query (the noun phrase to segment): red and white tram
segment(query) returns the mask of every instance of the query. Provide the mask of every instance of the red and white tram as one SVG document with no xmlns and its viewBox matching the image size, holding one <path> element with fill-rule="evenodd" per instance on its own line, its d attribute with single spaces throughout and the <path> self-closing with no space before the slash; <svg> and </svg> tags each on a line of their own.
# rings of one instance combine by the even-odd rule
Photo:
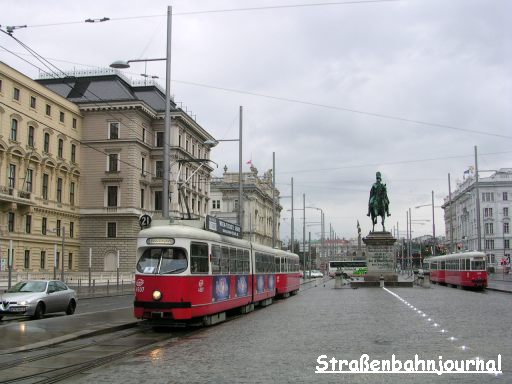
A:
<svg viewBox="0 0 512 384">
<path fill-rule="evenodd" d="M 213 324 L 225 319 L 226 311 L 237 309 L 241 314 L 254 310 L 254 305 L 265 306 L 272 303 L 272 299 L 277 296 L 285 297 L 298 292 L 300 284 L 298 255 L 188 225 L 164 223 L 141 230 L 138 236 L 134 312 L 135 318 L 151 320 L 158 324 L 199 323 L 206 325 Z"/>
<path fill-rule="evenodd" d="M 487 287 L 487 275 L 485 254 L 482 252 L 473 251 L 471 252 L 457 253 L 446 255 L 430 257 L 424 260 L 423 264 L 425 270 L 430 272 L 430 280 L 435 283 L 454 285 L 458 287 L 465 287 L 478 288 L 482 289 Z"/>
</svg>

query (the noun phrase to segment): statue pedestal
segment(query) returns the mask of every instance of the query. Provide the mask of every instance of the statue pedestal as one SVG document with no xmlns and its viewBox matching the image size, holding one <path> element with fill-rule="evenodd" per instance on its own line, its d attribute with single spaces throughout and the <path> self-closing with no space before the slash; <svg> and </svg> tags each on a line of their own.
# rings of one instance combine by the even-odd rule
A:
<svg viewBox="0 0 512 384">
<path fill-rule="evenodd" d="M 393 246 L 396 240 L 391 234 L 390 232 L 371 232 L 367 237 L 363 238 L 363 242 L 366 244 L 366 258 L 368 267 L 368 271 L 365 277 L 365 282 L 381 282 L 383 277 L 384 282 L 398 282 L 398 275 L 395 270 L 395 263 L 393 251 Z"/>
</svg>

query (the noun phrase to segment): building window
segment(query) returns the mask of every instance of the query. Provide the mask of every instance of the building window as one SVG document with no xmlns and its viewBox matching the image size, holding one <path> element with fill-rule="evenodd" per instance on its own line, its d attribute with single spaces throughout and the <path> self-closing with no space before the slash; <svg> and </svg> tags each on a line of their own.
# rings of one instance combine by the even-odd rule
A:
<svg viewBox="0 0 512 384">
<path fill-rule="evenodd" d="M 156 147 L 163 147 L 164 139 L 164 132 L 160 131 L 159 131 L 157 132 L 156 133 Z"/>
<path fill-rule="evenodd" d="M 504 207 L 503 210 L 503 216 L 508 217 L 508 211 L 509 213 L 508 208 L 509 207 Z"/>
<path fill-rule="evenodd" d="M 62 123 L 64 123 L 65 119 L 65 115 L 64 112 L 61 111 L 59 115 L 59 121 Z"/>
<path fill-rule="evenodd" d="M 24 269 L 29 269 L 30 267 L 30 250 L 25 250 L 24 255 Z"/>
<path fill-rule="evenodd" d="M 107 189 L 107 206 L 110 207 L 117 207 L 118 205 L 118 187 L 116 186 L 108 186 Z"/>
<path fill-rule="evenodd" d="M 504 201 L 507 201 L 508 199 L 508 192 L 503 192 L 502 196 Z"/>
<path fill-rule="evenodd" d="M 509 223 L 503 223 L 503 233 L 505 234 L 509 234 Z"/>
<path fill-rule="evenodd" d="M 26 224 L 25 231 L 28 235 L 29 234 L 31 233 L 32 217 L 31 215 L 26 215 Z"/>
<path fill-rule="evenodd" d="M 144 142 L 145 144 L 146 138 L 146 130 L 144 127 L 142 130 L 142 142 Z"/>
<path fill-rule="evenodd" d="M 155 191 L 154 196 L 155 202 L 154 200 L 155 210 L 162 210 L 162 191 Z"/>
<path fill-rule="evenodd" d="M 26 192 L 32 192 L 33 184 L 33 170 L 31 169 L 27 169 L 25 180 L 25 184 L 26 188 L 25 187 Z"/>
<path fill-rule="evenodd" d="M 15 87 L 13 89 L 13 99 L 19 101 L 20 99 L 20 89 L 19 89 Z"/>
<path fill-rule="evenodd" d="M 179 135 L 178 146 L 181 147 L 182 143 L 182 135 L 181 134 Z"/>
<path fill-rule="evenodd" d="M 116 238 L 117 236 L 117 223 L 115 222 L 108 222 L 107 225 L 107 237 L 110 238 Z"/>
<path fill-rule="evenodd" d="M 486 192 L 482 193 L 482 201 L 487 202 L 493 202 L 494 200 L 494 194 L 491 192 Z"/>
<path fill-rule="evenodd" d="M 140 208 L 144 208 L 145 195 L 145 191 L 146 190 L 142 189 L 140 191 Z"/>
<path fill-rule="evenodd" d="M 69 236 L 70 238 L 74 238 L 74 222 L 70 222 L 69 232 Z"/>
<path fill-rule="evenodd" d="M 109 123 L 109 139 L 116 140 L 114 139 L 119 139 L 119 123 L 117 122 L 113 122 Z"/>
<path fill-rule="evenodd" d="M 156 161 L 155 164 L 155 176 L 161 178 L 163 177 L 163 162 L 161 161 Z"/>
<path fill-rule="evenodd" d="M 43 174 L 42 191 L 42 195 L 43 199 L 48 200 L 48 193 L 49 175 L 47 174 Z"/>
<path fill-rule="evenodd" d="M 75 144 L 71 144 L 71 162 L 76 163 L 76 146 Z"/>
<path fill-rule="evenodd" d="M 15 213 L 13 212 L 8 212 L 8 232 L 14 232 L 15 228 Z"/>
<path fill-rule="evenodd" d="M 42 222 L 41 233 L 44 235 L 48 234 L 47 233 L 47 218 L 45 217 L 42 218 Z"/>
<path fill-rule="evenodd" d="M 34 139 L 35 129 L 33 126 L 29 126 L 28 129 L 28 140 L 27 144 L 31 147 L 34 147 Z"/>
<path fill-rule="evenodd" d="M 45 112 L 47 116 L 51 116 L 51 106 L 48 104 L 46 104 Z"/>
<path fill-rule="evenodd" d="M 17 141 L 18 122 L 18 120 L 13 118 L 11 121 L 11 126 L 10 139 L 13 141 Z"/>
<path fill-rule="evenodd" d="M 63 139 L 59 139 L 58 142 L 58 157 L 61 158 L 63 157 Z"/>
<path fill-rule="evenodd" d="M 73 253 L 70 252 L 68 256 L 68 269 L 71 270 L 72 270 L 73 260 Z"/>
<path fill-rule="evenodd" d="M 75 129 L 77 128 L 77 120 L 78 119 L 74 118 L 72 120 L 72 128 Z"/>
<path fill-rule="evenodd" d="M 109 154 L 108 157 L 108 171 L 111 172 L 116 172 L 118 171 L 119 155 L 116 153 L 112 154 Z"/>
<path fill-rule="evenodd" d="M 76 183 L 72 182 L 70 184 L 70 205 L 72 205 L 73 206 L 75 202 L 75 184 Z"/>
<path fill-rule="evenodd" d="M 490 250 L 494 249 L 494 240 L 485 240 L 485 249 L 489 249 Z"/>
<path fill-rule="evenodd" d="M 505 239 L 504 242 L 504 247 L 505 249 L 509 249 L 510 247 L 510 241 L 509 239 Z"/>
<path fill-rule="evenodd" d="M 40 269 L 45 269 L 46 253 L 46 251 L 41 251 L 40 256 Z"/>
<path fill-rule="evenodd" d="M 220 209 L 220 200 L 212 200 L 212 208 L 215 209 Z"/>
<path fill-rule="evenodd" d="M 141 175 L 144 176 L 145 176 L 145 157 L 142 157 L 141 160 Z"/>
<path fill-rule="evenodd" d="M 11 188 L 15 188 L 16 176 L 16 165 L 12 164 L 9 164 L 9 170 L 8 183 L 8 187 Z"/>
<path fill-rule="evenodd" d="M 493 217 L 493 208 L 484 208 L 484 217 L 489 218 Z"/>
<path fill-rule="evenodd" d="M 47 153 L 51 152 L 50 151 L 50 135 L 49 133 L 45 133 L 44 136 L 44 144 L 43 151 Z"/>
<path fill-rule="evenodd" d="M 62 226 L 61 220 L 58 219 L 56 222 L 56 236 L 60 237 L 61 235 L 61 224 Z"/>
<path fill-rule="evenodd" d="M 57 193 L 56 198 L 58 203 L 61 203 L 62 201 L 62 187 L 63 179 L 59 177 L 57 180 Z"/>
<path fill-rule="evenodd" d="M 36 108 L 36 97 L 32 96 L 30 96 L 30 107 L 34 109 Z"/>
<path fill-rule="evenodd" d="M 486 223 L 485 226 L 485 234 L 490 235 L 494 234 L 493 233 L 493 223 Z"/>
</svg>

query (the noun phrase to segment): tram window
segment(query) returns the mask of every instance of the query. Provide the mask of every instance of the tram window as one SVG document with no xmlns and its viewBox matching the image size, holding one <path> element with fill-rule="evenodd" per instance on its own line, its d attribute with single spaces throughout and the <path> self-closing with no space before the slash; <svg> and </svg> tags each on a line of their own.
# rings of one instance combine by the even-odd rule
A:
<svg viewBox="0 0 512 384">
<path fill-rule="evenodd" d="M 445 266 L 445 261 L 441 261 L 441 267 L 440 268 L 441 270 L 445 270 L 446 269 Z"/>
<path fill-rule="evenodd" d="M 160 274 L 180 273 L 186 270 L 188 266 L 188 264 L 185 250 L 182 248 L 170 248 L 166 249 L 163 249 L 161 255 Z"/>
<path fill-rule="evenodd" d="M 261 253 L 257 252 L 255 254 L 255 271 L 256 273 L 260 273 L 263 272 L 262 267 L 263 262 L 262 257 L 263 256 Z"/>
<path fill-rule="evenodd" d="M 243 249 L 237 249 L 236 252 L 236 272 L 238 273 L 242 273 L 243 271 Z"/>
<path fill-rule="evenodd" d="M 275 264 L 276 270 L 277 272 L 281 272 L 282 271 L 281 268 L 281 260 L 283 260 L 279 257 L 276 257 L 275 260 Z"/>
<path fill-rule="evenodd" d="M 161 248 L 149 248 L 144 251 L 139 260 L 136 266 L 137 271 L 141 273 L 157 273 L 159 263 L 162 250 Z"/>
<path fill-rule="evenodd" d="M 463 259 L 459 259 L 459 269 L 461 270 L 465 270 L 465 260 Z"/>
<path fill-rule="evenodd" d="M 228 272 L 233 274 L 237 272 L 236 263 L 237 255 L 236 248 L 230 248 L 229 270 L 230 271 Z"/>
<path fill-rule="evenodd" d="M 211 250 L 211 254 L 212 258 L 211 263 L 212 261 L 212 274 L 217 274 L 221 273 L 221 251 L 220 246 L 216 245 L 212 245 Z"/>
<path fill-rule="evenodd" d="M 248 250 L 244 250 L 244 262 L 243 266 L 244 270 L 242 270 L 246 273 L 250 273 L 250 269 L 249 260 L 250 260 L 249 256 L 249 252 Z"/>
<path fill-rule="evenodd" d="M 466 270 L 470 270 L 470 259 L 466 259 L 465 261 L 466 265 Z"/>
<path fill-rule="evenodd" d="M 471 261 L 471 270 L 485 270 L 485 261 L 481 260 L 483 261 Z"/>
<path fill-rule="evenodd" d="M 209 273 L 208 262 L 208 244 L 204 243 L 191 243 L 191 250 L 190 255 L 191 261 L 191 273 Z"/>
<path fill-rule="evenodd" d="M 229 273 L 229 248 L 225 247 L 222 247 L 221 250 L 221 272 L 222 274 L 226 274 Z"/>
</svg>

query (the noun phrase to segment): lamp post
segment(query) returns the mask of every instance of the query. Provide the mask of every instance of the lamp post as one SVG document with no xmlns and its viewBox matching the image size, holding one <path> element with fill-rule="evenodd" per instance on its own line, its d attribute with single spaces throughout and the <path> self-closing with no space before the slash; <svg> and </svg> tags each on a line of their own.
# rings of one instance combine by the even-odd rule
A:
<svg viewBox="0 0 512 384">
<path fill-rule="evenodd" d="M 434 191 L 432 191 L 431 196 L 432 194 L 432 199 L 431 204 L 427 204 L 421 205 L 414 207 L 417 209 L 422 207 L 431 206 L 432 208 L 432 223 L 433 239 L 433 243 L 432 256 L 435 256 L 436 237 L 435 232 L 435 224 L 434 207 L 435 209 L 434 202 Z"/>
<path fill-rule="evenodd" d="M 324 213 L 322 209 L 317 207 L 308 206 L 305 208 L 315 209 L 319 211 L 320 211 L 321 215 L 321 223 L 320 221 L 321 227 L 321 248 L 322 252 L 321 253 L 321 257 L 325 256 L 324 255 Z"/>
<path fill-rule="evenodd" d="M 139 59 L 124 61 L 116 61 L 110 65 L 112 68 L 123 69 L 130 67 L 129 62 L 166 61 L 166 88 L 165 100 L 166 98 L 165 113 L 164 144 L 163 151 L 163 179 L 162 202 L 162 215 L 164 219 L 169 219 L 169 181 L 170 167 L 171 127 L 170 107 L 171 107 L 171 41 L 172 23 L 172 6 L 167 6 L 167 47 L 166 58 L 148 59 Z"/>
<path fill-rule="evenodd" d="M 238 225 L 243 228 L 243 191 L 242 168 L 242 124 L 243 108 L 241 105 L 239 108 L 239 139 L 227 139 L 211 140 L 207 140 L 203 143 L 211 147 L 215 147 L 219 142 L 232 141 L 238 141 L 239 145 L 239 192 L 238 215 Z"/>
</svg>

